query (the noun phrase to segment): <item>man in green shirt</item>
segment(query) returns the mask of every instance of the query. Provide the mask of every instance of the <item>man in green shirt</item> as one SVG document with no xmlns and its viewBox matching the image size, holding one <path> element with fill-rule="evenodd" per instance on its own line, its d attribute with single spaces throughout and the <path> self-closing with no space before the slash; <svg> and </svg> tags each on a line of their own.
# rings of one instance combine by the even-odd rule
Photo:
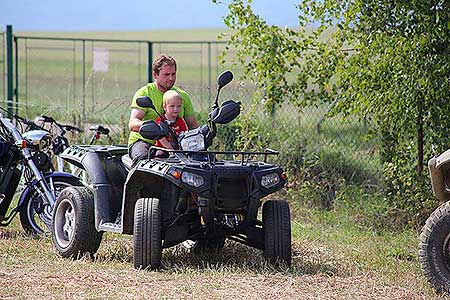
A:
<svg viewBox="0 0 450 300">
<path fill-rule="evenodd" d="M 159 116 L 151 109 L 138 106 L 136 102 L 137 98 L 144 96 L 148 96 L 152 101 L 159 114 L 163 114 L 163 94 L 169 90 L 175 90 L 182 98 L 181 110 L 179 116 L 183 118 L 190 129 L 197 128 L 198 126 L 189 94 L 183 90 L 174 86 L 176 79 L 176 72 L 177 68 L 175 59 L 167 55 L 162 54 L 154 60 L 152 67 L 152 75 L 155 81 L 148 84 L 139 89 L 133 97 L 131 108 L 131 114 L 129 124 L 130 133 L 128 141 L 129 153 L 134 162 L 147 157 L 149 148 L 154 144 L 154 141 L 143 138 L 138 132 L 142 124 L 148 120 L 154 120 Z"/>
</svg>

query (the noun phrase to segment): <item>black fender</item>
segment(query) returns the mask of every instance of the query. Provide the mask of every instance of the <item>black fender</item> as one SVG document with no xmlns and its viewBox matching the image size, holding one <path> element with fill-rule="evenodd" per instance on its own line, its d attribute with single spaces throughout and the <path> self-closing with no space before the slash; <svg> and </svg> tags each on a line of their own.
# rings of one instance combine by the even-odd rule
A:
<svg viewBox="0 0 450 300">
<path fill-rule="evenodd" d="M 133 234 L 134 214 L 134 208 L 136 203 L 139 198 L 158 198 L 160 201 L 163 223 L 167 223 L 173 216 L 181 194 L 181 189 L 176 180 L 171 178 L 167 173 L 171 167 L 163 163 L 156 163 L 151 160 L 143 160 L 136 165 L 129 173 L 125 183 L 122 204 L 122 211 L 123 233 L 129 234 Z"/>
<path fill-rule="evenodd" d="M 62 153 L 61 158 L 81 168 L 86 171 L 91 181 L 91 185 L 94 195 L 94 204 L 95 226 L 98 231 L 101 231 L 101 225 L 107 223 L 115 223 L 122 206 L 122 199 L 123 189 L 128 172 L 121 160 L 122 156 L 128 153 L 128 149 L 124 146 L 71 146 Z M 116 231 L 120 233 L 120 228 Z"/>
</svg>

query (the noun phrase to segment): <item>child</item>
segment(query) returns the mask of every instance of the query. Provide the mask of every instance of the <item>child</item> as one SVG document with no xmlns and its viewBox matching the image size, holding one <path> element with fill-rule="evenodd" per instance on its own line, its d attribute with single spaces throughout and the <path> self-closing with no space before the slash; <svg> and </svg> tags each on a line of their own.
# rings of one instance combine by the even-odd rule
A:
<svg viewBox="0 0 450 300">
<path fill-rule="evenodd" d="M 180 112 L 181 108 L 182 98 L 175 90 L 169 90 L 163 94 L 163 107 L 165 112 L 161 119 L 159 116 L 155 121 L 158 124 L 164 121 L 169 121 L 169 126 L 176 135 L 187 130 L 187 126 L 183 118 L 178 116 Z M 166 137 L 156 141 L 155 146 L 170 149 L 178 150 L 178 146 L 169 133 Z"/>
</svg>

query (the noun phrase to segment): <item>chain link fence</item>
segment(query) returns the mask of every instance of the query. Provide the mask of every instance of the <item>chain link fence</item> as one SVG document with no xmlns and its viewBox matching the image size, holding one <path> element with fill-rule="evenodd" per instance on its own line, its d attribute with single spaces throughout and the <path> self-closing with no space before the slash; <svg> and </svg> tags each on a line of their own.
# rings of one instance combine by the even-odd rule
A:
<svg viewBox="0 0 450 300">
<path fill-rule="evenodd" d="M 6 35 L 4 32 L 0 32 L 0 99 L 6 99 L 6 65 L 5 58 L 6 60 L 5 49 L 6 44 L 5 41 Z"/>
<path fill-rule="evenodd" d="M 136 90 L 147 83 L 149 72 L 148 61 L 162 53 L 168 54 L 176 58 L 178 66 L 177 75 L 177 85 L 189 92 L 200 123 L 205 122 L 216 93 L 216 79 L 218 74 L 231 66 L 220 64 L 221 56 L 227 45 L 223 42 L 171 42 L 119 41 L 53 38 L 38 38 L 16 37 L 17 54 L 16 61 L 18 73 L 16 86 L 19 114 L 32 118 L 42 114 L 48 114 L 63 123 L 75 124 L 88 132 L 87 128 L 94 124 L 107 125 L 112 130 L 115 143 L 126 143 L 131 99 Z M 268 110 L 264 108 L 263 100 L 257 100 L 257 105 L 248 121 L 253 123 L 259 130 L 251 138 L 261 141 L 262 146 L 291 153 L 290 157 L 299 160 L 292 162 L 301 164 L 306 150 L 313 148 L 316 153 L 323 153 L 330 158 L 330 166 L 345 174 L 346 178 L 360 180 L 370 179 L 376 181 L 380 176 L 380 166 L 377 139 L 367 140 L 366 136 L 370 129 L 370 124 L 353 119 L 343 120 L 341 116 L 325 117 L 331 105 L 325 104 L 306 108 L 301 110 L 290 104 L 286 103 Z M 242 102 L 244 113 L 249 111 L 255 94 L 255 87 L 248 83 L 239 81 L 238 75 L 241 70 L 232 70 L 236 75 L 234 81 L 221 92 L 221 100 L 234 99 Z M 218 148 L 235 149 L 238 126 L 234 123 L 219 127 Z M 0 81 L 3 95 L 5 77 L 3 72 Z M 3 47 L 0 48 L 0 60 L 4 56 Z M 4 69 L 4 59 L 0 63 L 0 68 Z M 362 172 L 355 172 L 355 167 L 362 170 Z M 0 44 L 4 40 L 0 33 Z M 231 57 L 234 53 L 228 53 L 227 57 Z"/>
</svg>

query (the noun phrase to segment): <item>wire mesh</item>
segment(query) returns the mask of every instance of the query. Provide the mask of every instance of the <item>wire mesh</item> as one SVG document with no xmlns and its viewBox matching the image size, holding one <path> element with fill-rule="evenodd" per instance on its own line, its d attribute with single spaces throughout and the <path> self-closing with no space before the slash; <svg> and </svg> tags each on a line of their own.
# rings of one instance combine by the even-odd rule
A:
<svg viewBox="0 0 450 300">
<path fill-rule="evenodd" d="M 49 114 L 61 122 L 70 123 L 86 130 L 93 124 L 107 125 L 111 130 L 116 143 L 126 143 L 131 99 L 136 90 L 148 82 L 148 60 L 149 50 L 147 41 L 118 41 L 63 39 L 42 39 L 18 38 L 18 79 L 17 86 L 19 106 L 19 113 L 31 118 L 41 114 Z M 376 139 L 368 140 L 367 135 L 370 129 L 370 124 L 353 119 L 344 120 L 341 116 L 325 117 L 331 105 L 326 104 L 300 109 L 288 103 L 275 107 L 273 111 L 266 111 L 262 100 L 256 99 L 256 109 L 253 113 L 255 120 L 259 120 L 257 134 L 261 140 L 266 141 L 268 147 L 278 147 L 282 150 L 288 150 L 293 147 L 301 152 L 306 147 L 313 147 L 318 151 L 327 148 L 340 157 L 358 164 L 379 176 L 380 166 Z M 171 54 L 177 61 L 177 85 L 187 91 L 191 96 L 199 122 L 205 122 L 216 93 L 216 77 L 223 70 L 230 67 L 220 63 L 220 57 L 226 46 L 223 42 L 153 42 L 151 52 L 154 57 L 162 53 Z M 239 76 L 235 76 L 235 80 L 221 91 L 221 100 L 232 99 L 241 101 L 244 112 L 249 110 L 255 96 L 255 86 L 249 83 L 240 81 Z M 219 130 L 224 130 L 215 145 L 219 148 L 236 151 L 236 139 L 238 129 L 234 123 L 226 126 L 221 125 Z M 336 167 L 342 168 L 342 172 L 351 172 L 344 164 Z M 239 75 L 242 70 L 232 70 Z M 347 178 L 355 175 L 347 173 Z M 97 64 L 100 56 L 101 66 Z"/>
<path fill-rule="evenodd" d="M 6 65 L 5 58 L 6 60 L 5 53 L 5 49 L 6 45 L 5 41 L 6 35 L 4 32 L 0 32 L 0 99 L 6 99 Z"/>
</svg>

